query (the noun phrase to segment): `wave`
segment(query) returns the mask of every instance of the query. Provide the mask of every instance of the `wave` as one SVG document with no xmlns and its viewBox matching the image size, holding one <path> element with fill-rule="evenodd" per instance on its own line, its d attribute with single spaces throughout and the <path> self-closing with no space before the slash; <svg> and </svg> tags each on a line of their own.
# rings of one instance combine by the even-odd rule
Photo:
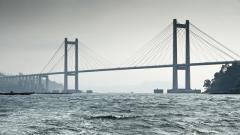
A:
<svg viewBox="0 0 240 135">
<path fill-rule="evenodd" d="M 89 119 L 103 119 L 116 120 L 131 119 L 137 118 L 141 116 L 131 116 L 117 115 L 99 115 L 97 116 L 90 116 Z"/>
</svg>

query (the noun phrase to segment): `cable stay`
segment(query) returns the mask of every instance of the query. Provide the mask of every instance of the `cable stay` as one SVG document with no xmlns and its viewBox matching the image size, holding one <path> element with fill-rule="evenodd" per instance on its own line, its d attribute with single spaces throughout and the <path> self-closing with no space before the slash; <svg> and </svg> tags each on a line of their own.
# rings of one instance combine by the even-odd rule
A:
<svg viewBox="0 0 240 135">
<path fill-rule="evenodd" d="M 192 45 L 194 48 L 195 46 L 200 48 L 199 49 L 197 53 L 195 54 L 199 54 L 200 51 L 201 55 L 200 54 L 200 58 L 202 55 L 204 58 L 202 62 L 206 62 L 206 58 L 207 60 L 208 61 L 213 61 L 212 59 L 214 59 L 214 61 L 220 61 L 225 60 L 227 59 L 224 56 L 226 55 L 222 53 L 217 50 L 218 51 L 213 51 L 216 50 L 213 46 L 209 45 L 207 41 L 206 43 L 205 41 L 200 39 L 194 34 L 193 33 L 191 37 L 198 43 L 196 45 L 192 43 Z M 219 60 L 219 56 L 221 59 Z M 201 52 L 203 52 L 202 54 Z M 197 57 L 199 57 L 198 55 Z M 211 56 L 208 56 L 209 55 Z M 204 57 L 205 56 L 207 57 Z"/>
<path fill-rule="evenodd" d="M 49 73 L 53 71 L 55 69 L 56 69 L 57 66 L 60 65 L 61 61 L 63 66 L 63 62 L 65 54 L 63 54 L 56 62 L 50 69 L 47 73 Z M 70 51 L 72 47 L 73 46 L 68 46 L 68 52 L 70 52 Z M 62 70 L 63 72 L 63 69 Z"/>
<path fill-rule="evenodd" d="M 120 67 L 131 66 L 136 66 L 150 64 L 159 53 L 160 50 L 163 49 L 164 45 L 163 43 L 170 39 L 171 39 L 172 35 L 172 23 L 171 23 L 163 29 L 160 33 L 155 36 L 149 41 L 146 43 L 139 49 L 130 57 L 124 62 L 120 65 Z M 157 64 L 152 63 L 155 65 Z"/>
<path fill-rule="evenodd" d="M 99 67 L 97 68 L 102 67 L 111 66 L 113 65 L 112 62 L 111 62 L 105 58 L 101 56 L 94 51 L 88 47 L 82 44 L 83 45 L 81 49 L 82 49 L 81 52 L 83 56 L 84 57 L 90 62 L 88 63 L 95 64 L 95 67 Z"/>
<path fill-rule="evenodd" d="M 225 51 L 220 48 L 217 47 L 212 44 L 208 41 L 202 37 L 198 35 L 192 31 L 190 29 L 190 33 L 194 36 L 200 40 L 204 42 L 208 45 L 215 49 L 216 50 L 220 52 L 226 56 L 234 60 L 236 60 L 236 59 Z"/>
<path fill-rule="evenodd" d="M 150 62 L 152 65 L 156 65 L 156 63 L 152 63 L 151 62 L 158 56 L 156 55 L 162 54 L 162 50 L 165 49 L 166 45 L 165 43 L 170 40 L 171 40 L 172 34 L 168 36 L 159 43 L 154 46 L 154 47 L 149 50 L 148 51 L 147 53 L 141 56 L 140 57 L 136 64 L 136 66 L 141 65 L 145 65 L 150 64 Z"/>
<path fill-rule="evenodd" d="M 40 73 L 43 73 L 48 67 L 57 55 L 63 47 L 64 46 L 64 42 L 62 42 L 52 56 L 45 66 L 43 68 Z"/>
<path fill-rule="evenodd" d="M 210 44 L 216 47 L 214 47 L 214 48 L 220 51 L 221 49 L 222 51 L 222 53 L 226 53 L 225 56 L 227 53 L 229 58 L 231 55 L 231 59 L 236 60 L 236 59 L 240 59 L 240 55 L 237 53 L 233 51 L 226 46 L 221 43 L 209 35 L 193 24 L 189 25 L 192 26 L 193 30 L 190 31 L 197 30 L 193 32 L 196 34 L 194 35 L 197 35 L 206 41 L 203 42 L 208 42 L 208 44 Z M 198 33 L 200 34 L 197 34 Z M 201 35 L 203 36 L 200 36 Z"/>
</svg>

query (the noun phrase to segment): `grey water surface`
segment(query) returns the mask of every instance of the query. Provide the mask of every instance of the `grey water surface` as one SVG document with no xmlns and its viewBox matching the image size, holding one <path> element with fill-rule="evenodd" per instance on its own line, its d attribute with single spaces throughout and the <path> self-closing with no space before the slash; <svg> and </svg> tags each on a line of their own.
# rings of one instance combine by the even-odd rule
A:
<svg viewBox="0 0 240 135">
<path fill-rule="evenodd" d="M 240 95 L 218 95 L 196 94 L 82 94 L 60 95 L 36 95 L 22 96 L 0 96 L 0 135 L 56 135 L 60 134 L 67 135 L 76 135 L 84 134 L 89 135 L 93 134 L 106 135 L 114 135 L 127 134 L 132 135 L 136 134 L 157 135 L 174 135 L 181 134 L 185 135 L 212 134 L 228 135 L 235 134 L 240 134 Z"/>
</svg>

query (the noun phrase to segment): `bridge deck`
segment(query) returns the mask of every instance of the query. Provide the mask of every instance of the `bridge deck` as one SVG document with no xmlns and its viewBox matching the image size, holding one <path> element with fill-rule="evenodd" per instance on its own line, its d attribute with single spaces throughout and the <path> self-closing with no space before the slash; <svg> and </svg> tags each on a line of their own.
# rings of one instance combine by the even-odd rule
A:
<svg viewBox="0 0 240 135">
<path fill-rule="evenodd" d="M 100 69 L 81 70 L 77 71 L 80 73 L 96 72 L 113 71 L 129 70 L 140 69 L 147 69 L 162 68 L 166 68 L 173 67 L 172 63 L 167 65 L 161 65 L 145 66 L 128 67 L 106 68 Z M 236 62 L 240 62 L 240 61 L 219 61 L 217 62 L 210 62 L 194 63 L 190 63 L 190 66 L 198 66 L 211 65 L 228 64 Z M 40 75 L 44 76 L 51 75 L 55 75 L 64 74 L 64 72 L 53 72 L 49 73 L 44 73 L 32 74 L 20 75 L 23 76 L 36 76 Z M 9 76 L 1 77 L 0 78 L 19 77 L 19 75 L 18 75 L 13 75 Z M 70 71 L 67 73 L 71 74 L 75 72 L 74 71 Z M 178 66 L 183 66 L 186 64 L 178 64 Z"/>
</svg>

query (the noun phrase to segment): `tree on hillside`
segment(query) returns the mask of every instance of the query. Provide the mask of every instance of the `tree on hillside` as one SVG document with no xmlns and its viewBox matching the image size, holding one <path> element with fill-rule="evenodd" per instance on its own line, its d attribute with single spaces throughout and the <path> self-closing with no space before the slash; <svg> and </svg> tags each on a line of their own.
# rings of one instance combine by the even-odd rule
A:
<svg viewBox="0 0 240 135">
<path fill-rule="evenodd" d="M 209 93 L 217 93 L 222 94 L 227 93 L 231 94 L 230 93 L 234 94 L 235 93 L 240 93 L 240 63 L 238 63 L 236 62 L 231 65 L 227 64 L 222 66 L 219 72 L 217 72 L 214 74 L 214 78 L 210 81 L 209 79 L 205 80 L 204 83 L 203 87 L 205 87 L 206 91 L 204 92 Z"/>
</svg>

